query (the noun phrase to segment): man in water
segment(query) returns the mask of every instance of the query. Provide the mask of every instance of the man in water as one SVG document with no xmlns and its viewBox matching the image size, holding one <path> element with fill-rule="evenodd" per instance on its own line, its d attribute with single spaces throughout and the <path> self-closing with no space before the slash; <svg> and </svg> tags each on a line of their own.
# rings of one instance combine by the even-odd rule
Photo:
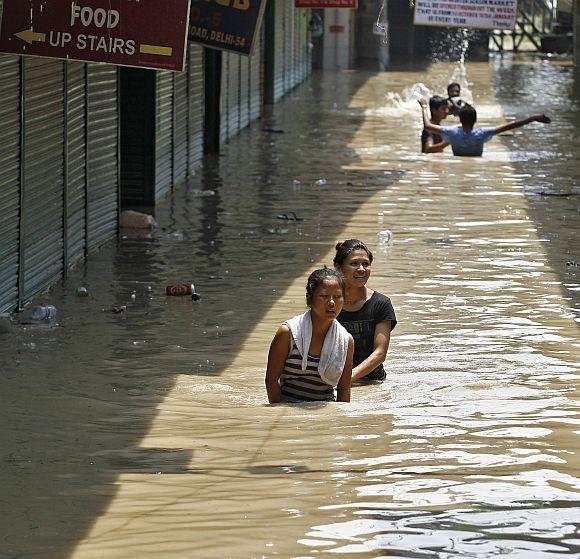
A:
<svg viewBox="0 0 580 559">
<path fill-rule="evenodd" d="M 453 116 L 458 116 L 459 111 L 466 103 L 460 98 L 461 92 L 461 88 L 460 84 L 456 82 L 451 82 L 447 87 L 447 91 L 448 97 L 447 101 L 449 106 L 449 114 Z"/>
<path fill-rule="evenodd" d="M 421 137 L 421 149 L 422 153 L 437 153 L 443 151 L 449 144 L 442 139 L 440 135 L 424 128 Z M 429 105 L 431 116 L 430 122 L 433 124 L 438 125 L 447 117 L 449 110 L 447 99 L 440 96 L 434 96 L 429 99 Z"/>
<path fill-rule="evenodd" d="M 468 104 L 461 108 L 458 115 L 462 126 L 454 127 L 442 127 L 431 123 L 427 111 L 427 102 L 422 98 L 419 102 L 422 108 L 424 128 L 428 131 L 439 134 L 444 142 L 451 144 L 454 156 L 481 156 L 483 152 L 483 145 L 497 134 L 524 126 L 532 122 L 551 123 L 550 118 L 543 114 L 533 116 L 518 120 L 496 127 L 474 128 L 477 117 L 477 113 L 474 107 Z"/>
</svg>

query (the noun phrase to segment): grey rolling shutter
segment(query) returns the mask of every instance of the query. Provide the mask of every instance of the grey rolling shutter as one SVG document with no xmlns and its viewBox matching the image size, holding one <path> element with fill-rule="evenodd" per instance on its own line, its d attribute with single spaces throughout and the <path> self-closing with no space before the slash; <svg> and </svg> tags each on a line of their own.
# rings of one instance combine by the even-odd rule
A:
<svg viewBox="0 0 580 559">
<path fill-rule="evenodd" d="M 86 100 L 85 77 L 85 64 L 78 62 L 68 61 L 66 65 L 67 86 L 66 95 L 67 142 L 66 149 L 67 156 L 66 165 L 66 227 L 67 231 L 66 240 L 66 260 L 65 265 L 70 266 L 79 260 L 83 258 L 85 252 L 86 228 L 85 218 L 86 170 L 86 136 L 85 106 Z"/>
<path fill-rule="evenodd" d="M 249 126 L 250 120 L 250 57 L 244 57 L 240 56 L 240 106 L 239 110 L 240 118 L 240 129 L 243 129 Z"/>
<path fill-rule="evenodd" d="M 64 62 L 38 58 L 23 59 L 25 78 L 24 137 L 23 180 L 23 208 L 22 215 L 23 255 L 22 284 L 21 299 L 26 301 L 39 292 L 49 287 L 61 275 L 63 252 L 63 191 L 64 117 Z"/>
<path fill-rule="evenodd" d="M 93 64 L 86 65 L 87 90 L 87 245 L 89 249 L 94 249 L 116 234 L 118 222 L 119 184 L 118 141 L 118 72 L 116 66 Z"/>
<path fill-rule="evenodd" d="M 275 0 L 275 18 L 274 41 L 274 92 L 273 99 L 276 103 L 284 94 L 284 61 L 285 27 L 284 22 L 285 12 L 284 3 L 288 0 Z"/>
<path fill-rule="evenodd" d="M 155 199 L 158 199 L 171 190 L 172 186 L 173 170 L 172 154 L 173 150 L 173 73 L 169 71 L 159 71 L 155 73 L 157 78 L 156 99 L 156 170 L 155 174 L 156 178 L 156 192 Z"/>
<path fill-rule="evenodd" d="M 222 61 L 220 103 L 221 107 L 220 116 L 220 145 L 222 145 L 228 140 L 229 134 L 229 103 L 230 81 L 230 56 L 228 52 L 222 51 Z"/>
<path fill-rule="evenodd" d="M 204 66 L 203 47 L 201 47 L 191 44 L 189 48 L 189 91 L 188 95 L 189 105 L 189 169 L 190 172 L 197 168 L 201 162 L 203 157 L 204 128 L 205 108 L 205 89 Z"/>
<path fill-rule="evenodd" d="M 20 210 L 20 58 L 13 56 L 0 55 L 0 135 L 0 313 L 17 307 L 18 301 L 19 232 Z"/>
<path fill-rule="evenodd" d="M 186 179 L 188 172 L 188 76 L 186 72 L 181 73 L 175 73 L 173 77 L 174 98 L 173 107 L 174 111 L 173 120 L 174 135 L 173 140 L 174 151 L 173 180 L 174 184 L 178 184 Z"/>
<path fill-rule="evenodd" d="M 229 53 L 229 71 L 228 100 L 229 104 L 228 109 L 228 138 L 231 138 L 239 132 L 240 128 L 240 55 Z"/>
<path fill-rule="evenodd" d="M 294 33 L 294 26 L 293 3 L 289 2 L 284 2 L 284 35 L 285 39 L 284 44 L 284 94 L 293 88 L 293 47 L 295 38 Z"/>
<path fill-rule="evenodd" d="M 249 59 L 249 99 L 250 121 L 253 121 L 259 118 L 261 113 L 262 94 L 261 83 L 261 42 L 259 41 L 255 48 L 254 53 Z"/>
</svg>

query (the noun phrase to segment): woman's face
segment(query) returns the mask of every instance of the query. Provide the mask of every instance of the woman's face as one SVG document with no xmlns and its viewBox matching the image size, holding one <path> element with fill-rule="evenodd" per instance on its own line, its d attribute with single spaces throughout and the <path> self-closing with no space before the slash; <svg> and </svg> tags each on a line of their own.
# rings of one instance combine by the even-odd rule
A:
<svg viewBox="0 0 580 559">
<path fill-rule="evenodd" d="M 371 264 L 368 253 L 362 249 L 358 249 L 350 252 L 340 267 L 340 268 L 346 280 L 347 288 L 354 288 L 363 287 L 368 280 L 371 274 Z"/>
<path fill-rule="evenodd" d="M 344 300 L 344 296 L 343 289 L 339 282 L 336 278 L 328 278 L 323 281 L 315 290 L 308 303 L 312 313 L 321 318 L 328 319 L 336 318 L 343 308 Z"/>
</svg>

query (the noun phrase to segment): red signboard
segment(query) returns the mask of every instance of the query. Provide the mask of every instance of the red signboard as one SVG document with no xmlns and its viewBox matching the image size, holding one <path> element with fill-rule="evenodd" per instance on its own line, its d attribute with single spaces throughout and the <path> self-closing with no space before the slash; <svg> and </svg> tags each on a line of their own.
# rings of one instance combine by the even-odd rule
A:
<svg viewBox="0 0 580 559">
<path fill-rule="evenodd" d="M 300 8 L 339 8 L 358 9 L 358 0 L 295 0 L 295 7 Z"/>
<path fill-rule="evenodd" d="M 0 17 L 0 52 L 57 58 L 62 58 L 121 65 L 182 71 L 184 67 L 189 15 L 189 0 L 3 0 L 3 8 Z"/>
</svg>

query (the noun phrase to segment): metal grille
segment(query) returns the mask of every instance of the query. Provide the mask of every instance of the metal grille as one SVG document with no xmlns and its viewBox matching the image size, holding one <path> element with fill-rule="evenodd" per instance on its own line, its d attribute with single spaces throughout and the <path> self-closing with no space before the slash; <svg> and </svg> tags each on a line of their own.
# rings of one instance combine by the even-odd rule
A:
<svg viewBox="0 0 580 559">
<path fill-rule="evenodd" d="M 172 72 L 166 71 L 157 71 L 156 119 L 156 185 L 155 189 L 156 193 L 155 198 L 158 199 L 171 190 L 173 183 L 173 84 L 173 77 Z"/>
<path fill-rule="evenodd" d="M 22 208 L 22 244 L 21 295 L 22 301 L 27 301 L 35 294 L 49 287 L 60 275 L 63 268 L 63 192 L 64 116 L 64 62 L 38 58 L 23 59 L 25 77 L 24 139 L 25 147 L 23 161 Z"/>
<path fill-rule="evenodd" d="M 119 189 L 118 158 L 118 72 L 116 66 L 93 64 L 86 65 L 87 90 L 87 222 L 87 244 L 89 249 L 96 248 L 116 233 L 118 222 Z"/>
<path fill-rule="evenodd" d="M 18 303 L 18 275 L 19 255 L 18 244 L 19 240 L 20 184 L 20 58 L 13 56 L 0 55 L 0 132 L 0 295 L 0 312 L 15 309 Z"/>
<path fill-rule="evenodd" d="M 204 66 L 203 48 L 192 44 L 189 48 L 189 159 L 189 169 L 191 173 L 200 163 L 203 157 L 204 128 L 205 108 L 205 89 Z"/>
</svg>

